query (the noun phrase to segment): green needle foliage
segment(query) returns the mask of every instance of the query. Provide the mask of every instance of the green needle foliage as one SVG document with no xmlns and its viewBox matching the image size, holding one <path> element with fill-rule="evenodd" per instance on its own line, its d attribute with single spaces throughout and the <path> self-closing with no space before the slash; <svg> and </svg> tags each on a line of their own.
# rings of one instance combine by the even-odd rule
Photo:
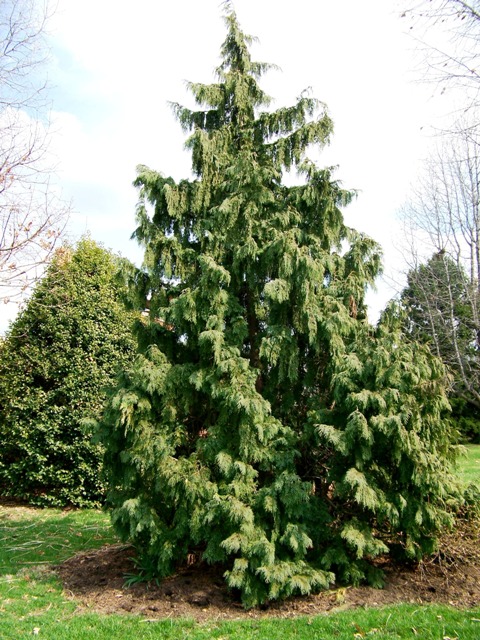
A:
<svg viewBox="0 0 480 640">
<path fill-rule="evenodd" d="M 92 426 L 87 424 L 86 419 L 98 419 L 102 413 L 106 396 L 106 387 L 113 384 L 117 369 L 133 358 L 135 347 L 131 326 L 132 318 L 121 299 L 121 288 L 116 282 L 119 260 L 86 237 L 74 248 L 65 247 L 58 250 L 44 278 L 40 281 L 26 307 L 18 316 L 0 347 L 0 494 L 24 498 L 34 504 L 58 506 L 70 505 L 83 506 L 99 504 L 104 491 L 99 472 L 103 453 L 102 447 L 92 442 Z"/>
<path fill-rule="evenodd" d="M 173 105 L 178 120 L 190 135 L 186 146 L 191 150 L 194 179 L 177 182 L 142 165 L 136 183 L 140 190 L 136 237 L 145 249 L 145 270 L 132 280 L 132 294 L 148 313 L 137 328 L 141 353 L 133 366 L 124 372 L 103 420 L 101 436 L 106 447 L 105 468 L 109 482 L 108 500 L 117 533 L 136 544 L 144 571 L 165 577 L 191 554 L 224 566 L 227 585 L 239 591 L 245 606 L 326 588 L 336 579 L 379 581 L 370 561 L 390 548 L 415 559 L 432 548 L 437 530 L 450 522 L 448 503 L 455 490 L 447 469 L 454 454 L 447 427 L 439 417 L 447 406 L 444 369 L 427 348 L 410 344 L 400 331 L 396 313 L 388 313 L 376 331 L 365 320 L 364 292 L 381 270 L 380 248 L 373 240 L 345 226 L 340 208 L 354 196 L 332 178 L 332 169 L 319 169 L 306 156 L 309 146 L 324 147 L 332 132 L 332 122 L 323 105 L 305 92 L 292 107 L 268 111 L 269 99 L 257 83 L 269 65 L 252 61 L 248 48 L 252 40 L 241 32 L 234 12 L 226 9 L 227 34 L 215 85 L 189 84 L 199 110 Z M 282 178 L 291 169 L 303 179 L 299 185 L 286 186 Z"/>
</svg>

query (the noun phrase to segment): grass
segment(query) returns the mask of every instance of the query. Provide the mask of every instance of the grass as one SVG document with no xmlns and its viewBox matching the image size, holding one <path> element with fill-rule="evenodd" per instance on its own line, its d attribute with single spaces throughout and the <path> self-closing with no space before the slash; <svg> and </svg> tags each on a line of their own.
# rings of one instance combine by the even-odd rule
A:
<svg viewBox="0 0 480 640">
<path fill-rule="evenodd" d="M 109 523 L 109 517 L 100 511 L 90 510 L 65 511 L 52 509 L 38 509 L 19 507 L 0 507 L 0 576 L 33 566 L 45 565 L 62 562 L 79 551 L 96 548 L 116 540 Z"/>
<path fill-rule="evenodd" d="M 409 604 L 389 607 L 351 610 L 312 617 L 305 616 L 292 619 L 262 619 L 201 623 L 188 620 L 151 620 L 138 616 L 77 613 L 75 604 L 63 591 L 50 567 L 81 551 L 95 548 L 115 541 L 107 516 L 101 512 L 92 510 L 70 511 L 0 506 L 0 640 L 20 640 L 36 636 L 50 640 L 105 640 L 130 637 L 140 640 L 268 640 L 318 640 L 323 639 L 354 640 L 363 638 L 401 640 L 405 639 L 440 640 L 447 638 L 462 640 L 477 640 L 480 636 L 480 607 L 469 612 L 445 606 L 416 606 Z M 467 447 L 468 456 L 460 463 L 459 474 L 465 482 L 480 482 L 480 445 Z"/>
<path fill-rule="evenodd" d="M 48 612 L 39 608 L 14 621 L 3 614 L 0 623 L 2 640 L 16 640 L 36 635 L 53 640 L 102 640 L 131 637 L 140 640 L 154 639 L 169 640 L 243 640 L 247 639 L 264 640 L 317 640 L 321 639 L 352 640 L 358 638 L 389 639 L 393 640 L 420 638 L 424 640 L 441 640 L 448 637 L 464 640 L 478 640 L 480 633 L 480 618 L 473 612 L 467 612 L 439 606 L 419 607 L 404 605 L 380 609 L 359 610 L 314 617 L 301 617 L 294 619 L 264 619 L 260 620 L 198 623 L 188 620 L 174 621 L 170 620 L 150 621 L 139 617 L 103 616 L 92 614 L 75 615 L 71 612 L 66 614 L 52 607 Z"/>
<path fill-rule="evenodd" d="M 458 473 L 463 482 L 466 484 L 474 483 L 480 486 L 480 445 L 475 445 L 471 444 L 465 446 L 466 452 L 466 457 L 461 459 L 459 464 Z"/>
</svg>

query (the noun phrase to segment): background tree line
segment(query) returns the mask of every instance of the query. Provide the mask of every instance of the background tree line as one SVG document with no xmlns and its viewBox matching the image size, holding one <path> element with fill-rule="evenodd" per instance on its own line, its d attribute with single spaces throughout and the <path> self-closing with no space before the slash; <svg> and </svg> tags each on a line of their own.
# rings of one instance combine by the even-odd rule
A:
<svg viewBox="0 0 480 640">
<path fill-rule="evenodd" d="M 401 211 L 407 245 L 403 254 L 408 266 L 407 285 L 400 296 L 408 314 L 406 329 L 416 338 L 427 343 L 433 352 L 448 366 L 452 376 L 451 396 L 455 419 L 465 438 L 479 442 L 480 436 L 480 158 L 479 116 L 480 2 L 458 0 L 433 0 L 409 4 L 402 17 L 410 21 L 410 28 L 416 40 L 421 42 L 424 55 L 423 78 L 454 98 L 450 104 L 451 112 L 442 129 L 436 132 L 437 144 L 425 164 L 417 184 L 412 186 L 412 194 Z"/>
</svg>

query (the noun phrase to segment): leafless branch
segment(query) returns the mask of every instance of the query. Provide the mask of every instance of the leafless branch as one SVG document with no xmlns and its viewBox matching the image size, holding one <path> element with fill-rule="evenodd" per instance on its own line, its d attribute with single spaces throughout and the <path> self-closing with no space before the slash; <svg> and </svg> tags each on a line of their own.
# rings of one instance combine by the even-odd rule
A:
<svg viewBox="0 0 480 640">
<path fill-rule="evenodd" d="M 457 387 L 473 405 L 480 407 L 480 187 L 480 138 L 467 122 L 459 123 L 456 135 L 440 139 L 437 149 L 426 164 L 425 171 L 401 212 L 408 244 L 403 254 L 407 261 L 409 286 L 415 291 L 415 304 L 425 332 L 429 336 L 431 348 L 456 374 Z"/>
<path fill-rule="evenodd" d="M 31 285 L 43 272 L 64 230 L 69 209 L 60 199 L 51 184 L 53 169 L 48 160 L 48 105 L 44 67 L 48 51 L 45 40 L 45 31 L 50 9 L 44 0 L 0 0 L 0 300 L 6 301 L 22 298 Z"/>
<path fill-rule="evenodd" d="M 480 100 L 480 0 L 397 0 L 397 5 L 401 7 L 400 14 L 415 44 L 416 49 L 421 55 L 422 80 L 432 83 L 440 87 L 442 93 L 448 89 L 461 89 L 461 104 L 456 106 L 462 110 L 476 108 Z"/>
</svg>

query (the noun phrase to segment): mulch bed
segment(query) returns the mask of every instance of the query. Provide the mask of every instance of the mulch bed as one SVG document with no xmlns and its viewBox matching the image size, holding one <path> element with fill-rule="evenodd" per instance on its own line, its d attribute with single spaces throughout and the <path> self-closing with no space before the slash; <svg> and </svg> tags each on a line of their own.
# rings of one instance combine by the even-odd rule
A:
<svg viewBox="0 0 480 640">
<path fill-rule="evenodd" d="M 388 560 L 384 562 L 386 581 L 384 590 L 364 586 L 332 589 L 313 596 L 292 598 L 263 608 L 245 611 L 225 586 L 220 570 L 200 562 L 184 568 L 160 583 L 138 583 L 125 588 L 125 576 L 135 574 L 132 548 L 124 545 L 110 545 L 97 550 L 79 553 L 55 569 L 63 583 L 66 594 L 77 603 L 79 611 L 89 610 L 105 613 L 136 613 L 151 619 L 187 617 L 199 621 L 229 619 L 244 619 L 268 616 L 285 617 L 312 615 L 355 607 L 376 606 L 400 603 L 442 603 L 464 608 L 480 607 L 480 567 L 479 522 L 459 521 L 457 529 L 443 538 L 439 553 L 412 567 L 399 566 Z"/>
</svg>

